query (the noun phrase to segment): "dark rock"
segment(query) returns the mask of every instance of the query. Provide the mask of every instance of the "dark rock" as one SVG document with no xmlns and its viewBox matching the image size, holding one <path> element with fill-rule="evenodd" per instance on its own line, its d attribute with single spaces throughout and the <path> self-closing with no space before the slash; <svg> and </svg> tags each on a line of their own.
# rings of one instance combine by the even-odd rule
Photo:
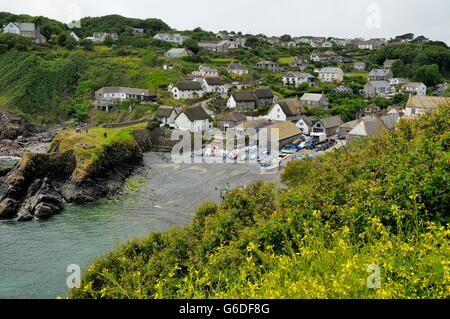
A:
<svg viewBox="0 0 450 319">
<path fill-rule="evenodd" d="M 31 136 L 42 131 L 43 129 L 29 123 L 25 120 L 16 115 L 9 113 L 0 113 L 0 127 L 2 128 L 0 131 L 0 140 L 8 139 L 10 140 L 14 140 L 21 136 L 23 138 Z"/>
<path fill-rule="evenodd" d="M 19 206 L 18 202 L 12 199 L 8 198 L 5 198 L 0 204 L 0 219 L 7 219 L 15 217 L 17 214 L 18 206 Z"/>
</svg>

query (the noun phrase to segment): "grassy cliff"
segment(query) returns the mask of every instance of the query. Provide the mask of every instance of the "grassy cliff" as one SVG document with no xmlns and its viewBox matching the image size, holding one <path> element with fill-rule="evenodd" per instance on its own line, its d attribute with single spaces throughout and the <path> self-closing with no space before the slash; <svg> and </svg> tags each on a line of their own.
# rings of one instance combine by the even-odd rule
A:
<svg viewBox="0 0 450 319">
<path fill-rule="evenodd" d="M 93 128 L 88 130 L 88 132 L 78 132 L 74 129 L 67 129 L 59 133 L 55 138 L 50 147 L 50 152 L 55 152 L 64 153 L 71 150 L 75 155 L 76 165 L 70 180 L 78 182 L 97 176 L 97 172 L 110 165 L 119 165 L 119 162 L 127 158 L 133 158 L 137 156 L 136 154 L 142 154 L 132 132 L 136 130 L 140 130 L 145 128 L 145 124 L 121 128 Z M 117 163 L 112 163 L 108 164 L 107 162 L 113 161 L 117 158 Z"/>
<path fill-rule="evenodd" d="M 442 107 L 436 114 L 414 121 L 402 122 L 397 131 L 369 140 L 362 140 L 348 147 L 311 161 L 292 162 L 282 176 L 287 188 L 279 189 L 270 184 L 257 183 L 244 190 L 232 190 L 222 204 L 206 203 L 200 207 L 192 224 L 182 229 L 175 229 L 133 241 L 93 263 L 85 273 L 81 288 L 70 291 L 70 298 L 450 298 L 450 230 L 449 226 L 450 144 L 450 107 Z M 368 289 L 366 283 L 374 264 L 381 268 L 381 289 Z"/>
</svg>

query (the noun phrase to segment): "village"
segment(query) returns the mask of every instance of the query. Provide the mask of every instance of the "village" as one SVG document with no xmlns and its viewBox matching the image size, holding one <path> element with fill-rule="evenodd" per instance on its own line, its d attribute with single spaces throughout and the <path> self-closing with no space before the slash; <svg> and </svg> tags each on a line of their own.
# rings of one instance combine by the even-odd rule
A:
<svg viewBox="0 0 450 319">
<path fill-rule="evenodd" d="M 150 36 L 153 40 L 166 43 L 172 46 L 160 58 L 164 61 L 160 68 L 168 73 L 183 61 L 192 61 L 193 57 L 201 53 L 214 61 L 225 61 L 218 66 L 202 62 L 192 64 L 197 68 L 157 92 L 141 87 L 104 86 L 93 92 L 91 105 L 94 110 L 112 114 L 119 105 L 131 112 L 137 105 L 146 105 L 155 110 L 153 116 L 128 124 L 134 124 L 143 120 L 168 130 L 178 130 L 195 134 L 214 130 L 219 133 L 203 142 L 202 149 L 192 149 L 192 157 L 218 157 L 224 160 L 255 160 L 271 172 L 287 159 L 311 159 L 333 149 L 341 147 L 359 138 L 377 136 L 385 132 L 394 130 L 400 119 L 413 119 L 450 101 L 445 95 L 449 88 L 446 82 L 431 88 L 422 83 L 395 76 L 393 70 L 400 59 L 385 59 L 383 63 L 378 65 L 367 63 L 363 55 L 391 45 L 407 43 L 412 39 L 349 39 L 318 37 L 292 37 L 287 35 L 280 37 L 246 36 L 234 33 L 220 32 L 214 35 L 216 41 L 194 41 L 189 36 L 178 33 L 159 33 Z M 244 50 L 248 50 L 254 41 L 263 41 L 267 47 L 291 50 L 301 47 L 309 53 L 270 60 L 242 61 L 236 56 Z M 48 42 L 35 24 L 11 22 L 3 28 L 3 32 L 29 37 L 36 45 L 44 45 Z M 96 32 L 82 40 L 73 30 L 69 36 L 76 42 L 98 45 L 111 44 L 120 40 L 117 32 Z M 341 97 L 361 103 L 355 112 L 344 117 L 335 111 L 334 105 Z M 258 138 L 261 132 L 273 132 L 270 137 L 277 147 L 259 145 Z M 245 142 L 239 149 L 226 149 L 230 139 L 244 138 Z M 150 37 L 143 28 L 132 28 L 129 35 L 136 38 Z M 112 125 L 128 125 L 120 122 Z M 376 105 L 381 100 L 384 105 Z M 398 101 L 401 96 L 404 103 Z M 268 159 L 270 164 L 263 164 Z"/>
</svg>

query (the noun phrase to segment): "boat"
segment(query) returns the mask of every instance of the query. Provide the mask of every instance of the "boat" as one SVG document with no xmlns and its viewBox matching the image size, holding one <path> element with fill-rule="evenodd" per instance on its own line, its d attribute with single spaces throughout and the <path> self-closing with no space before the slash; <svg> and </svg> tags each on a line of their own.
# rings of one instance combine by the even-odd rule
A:
<svg viewBox="0 0 450 319">
<path fill-rule="evenodd" d="M 280 161 L 276 159 L 271 158 L 267 158 L 263 160 L 262 159 L 260 166 L 261 174 L 266 175 L 275 174 L 279 171 L 280 165 Z"/>
</svg>

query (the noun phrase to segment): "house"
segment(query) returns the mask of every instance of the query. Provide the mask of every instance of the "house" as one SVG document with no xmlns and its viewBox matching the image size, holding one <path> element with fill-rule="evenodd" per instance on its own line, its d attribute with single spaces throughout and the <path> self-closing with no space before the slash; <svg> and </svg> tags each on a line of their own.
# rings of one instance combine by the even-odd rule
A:
<svg viewBox="0 0 450 319">
<path fill-rule="evenodd" d="M 450 104 L 450 97 L 442 97 L 424 96 L 412 95 L 409 99 L 404 110 L 404 114 L 406 118 L 417 118 L 426 113 L 432 112 L 440 106 L 442 105 L 446 105 Z"/>
<path fill-rule="evenodd" d="M 71 30 L 70 35 L 75 41 L 79 42 L 80 40 L 80 39 L 74 31 L 72 31 Z"/>
<path fill-rule="evenodd" d="M 261 61 L 256 64 L 256 68 L 261 69 L 266 69 L 272 72 L 276 72 L 280 69 L 279 68 L 277 64 L 277 63 L 270 61 Z"/>
<path fill-rule="evenodd" d="M 217 127 L 221 130 L 226 132 L 228 129 L 233 128 L 241 124 L 246 121 L 246 116 L 239 112 L 229 112 L 221 115 L 217 118 Z"/>
<path fill-rule="evenodd" d="M 382 122 L 384 123 L 385 127 L 389 130 L 393 130 L 396 128 L 397 124 L 400 120 L 400 113 L 397 111 L 393 112 L 391 109 L 390 113 L 388 113 L 379 117 Z"/>
<path fill-rule="evenodd" d="M 427 87 L 425 84 L 417 82 L 406 82 L 402 87 L 401 92 L 403 93 L 407 93 L 416 94 L 420 96 L 426 96 L 427 94 Z"/>
<path fill-rule="evenodd" d="M 205 77 L 217 77 L 219 76 L 219 72 L 217 69 L 209 67 L 204 65 L 200 65 L 199 67 L 199 71 L 196 71 L 192 72 L 192 75 L 204 78 Z"/>
<path fill-rule="evenodd" d="M 36 25 L 33 23 L 28 23 L 10 22 L 10 23 L 5 26 L 4 25 L 3 32 L 6 33 L 13 34 L 25 37 L 30 38 L 33 43 L 36 44 L 44 44 L 48 41 L 47 40 L 40 32 L 39 28 L 36 28 Z"/>
<path fill-rule="evenodd" d="M 176 43 L 174 44 L 182 45 L 184 41 L 185 41 L 190 38 L 189 37 L 178 34 L 171 34 L 163 33 L 159 33 L 154 36 L 153 39 L 171 43 Z"/>
<path fill-rule="evenodd" d="M 308 66 L 308 62 L 304 59 L 298 58 L 300 57 L 295 57 L 291 63 L 290 62 L 290 67 L 297 69 L 304 70 L 306 70 Z"/>
<path fill-rule="evenodd" d="M 339 94 L 343 93 L 347 94 L 351 94 L 353 93 L 353 89 L 347 86 L 343 85 L 340 85 L 336 87 L 332 89 L 331 88 L 331 93 L 334 94 Z"/>
<path fill-rule="evenodd" d="M 381 48 L 385 43 L 385 42 L 380 39 L 373 39 L 364 41 L 359 41 L 355 44 L 357 45 L 359 49 L 364 50 L 373 50 Z"/>
<path fill-rule="evenodd" d="M 360 119 L 357 119 L 343 124 L 339 127 L 338 136 L 341 139 L 347 139 L 348 133 L 354 129 L 360 122 Z"/>
<path fill-rule="evenodd" d="M 142 28 L 132 28 L 131 34 L 134 36 L 144 36 L 145 34 L 145 30 Z"/>
<path fill-rule="evenodd" d="M 142 102 L 157 102 L 157 96 L 145 89 L 134 88 L 124 87 L 103 87 L 95 92 L 95 99 L 98 101 L 108 101 L 121 102 L 132 99 Z"/>
<path fill-rule="evenodd" d="M 178 113 L 175 107 L 167 106 L 160 106 L 155 114 L 156 119 L 162 123 L 162 125 L 174 125 L 176 117 L 178 116 Z"/>
<path fill-rule="evenodd" d="M 299 120 L 296 124 L 297 127 L 301 130 L 302 130 L 303 134 L 308 135 L 312 132 L 313 125 L 319 120 L 319 118 L 315 116 L 301 116 Z"/>
<path fill-rule="evenodd" d="M 309 93 L 305 93 L 300 100 L 303 106 L 314 107 L 319 107 L 325 110 L 328 110 L 329 102 L 328 98 L 323 94 Z"/>
<path fill-rule="evenodd" d="M 279 150 L 283 149 L 286 145 L 300 139 L 302 135 L 302 131 L 293 123 L 289 121 L 285 121 L 287 122 L 282 122 L 276 123 L 266 127 L 268 136 L 268 142 L 275 140 L 278 142 Z M 269 145 L 270 149 L 274 150 L 273 145 Z"/>
<path fill-rule="evenodd" d="M 212 129 L 211 118 L 201 106 L 197 105 L 197 106 L 188 107 L 183 109 L 180 114 L 176 117 L 175 122 L 175 128 L 181 130 L 185 131 L 189 131 L 192 133 L 196 133 L 206 131 Z"/>
<path fill-rule="evenodd" d="M 119 38 L 117 33 L 113 32 L 94 32 L 92 38 L 91 38 L 93 42 L 97 42 L 100 43 L 105 41 L 108 37 L 112 39 L 113 41 L 117 41 Z"/>
<path fill-rule="evenodd" d="M 367 137 L 378 136 L 384 132 L 388 130 L 382 120 L 378 119 L 377 117 L 369 116 L 358 120 L 359 122 L 353 129 L 346 134 L 347 143 L 350 143 L 356 139 L 363 137 Z"/>
<path fill-rule="evenodd" d="M 364 62 L 354 62 L 353 67 L 354 70 L 360 71 L 364 71 L 366 68 L 366 63 Z"/>
<path fill-rule="evenodd" d="M 171 58 L 180 58 L 192 56 L 194 55 L 191 51 L 184 48 L 172 48 L 165 53 L 165 56 Z"/>
<path fill-rule="evenodd" d="M 329 117 L 320 119 L 313 124 L 312 131 L 310 134 L 312 136 L 319 137 L 319 139 L 322 139 L 331 137 L 337 134 L 339 130 L 338 131 L 339 127 L 343 124 L 343 122 L 340 116 L 332 116 L 334 117 Z"/>
<path fill-rule="evenodd" d="M 227 67 L 227 71 L 232 74 L 239 75 L 237 76 L 247 75 L 249 72 L 242 64 L 238 63 L 232 63 Z"/>
<path fill-rule="evenodd" d="M 324 41 L 321 46 L 323 48 L 331 48 L 333 47 L 333 43 L 329 41 Z"/>
<path fill-rule="evenodd" d="M 344 73 L 342 69 L 338 67 L 327 67 L 320 69 L 318 73 L 319 75 L 319 80 L 322 82 L 326 82 L 330 83 L 335 82 L 342 82 L 344 79 Z"/>
<path fill-rule="evenodd" d="M 406 79 L 402 78 L 392 78 L 390 79 L 389 80 L 389 85 L 391 86 L 395 86 L 400 85 L 406 83 Z"/>
<path fill-rule="evenodd" d="M 205 92 L 210 93 L 217 93 L 224 94 L 228 93 L 228 88 L 222 80 L 218 77 L 207 77 L 202 79 L 202 85 Z"/>
<path fill-rule="evenodd" d="M 283 42 L 281 45 L 284 47 L 289 49 L 290 48 L 295 48 L 297 47 L 297 43 L 293 41 L 288 41 L 290 42 Z"/>
<path fill-rule="evenodd" d="M 364 89 L 364 94 L 367 98 L 371 98 L 379 96 L 383 96 L 381 97 L 387 96 L 390 92 L 390 86 L 388 82 L 386 81 L 370 81 L 365 84 L 363 91 Z"/>
<path fill-rule="evenodd" d="M 227 102 L 227 107 L 231 109 L 236 109 L 240 110 L 245 109 L 252 109 L 256 108 L 257 98 L 252 92 L 248 91 L 238 91 L 233 93 L 230 97 Z"/>
<path fill-rule="evenodd" d="M 283 76 L 282 80 L 285 87 L 292 87 L 297 88 L 304 83 L 305 83 L 310 87 L 314 85 L 315 83 L 315 77 L 312 75 L 308 73 L 297 72 L 295 71 L 290 71 Z"/>
<path fill-rule="evenodd" d="M 368 80 L 371 81 L 388 81 L 392 78 L 394 77 L 392 71 L 389 69 L 374 69 L 369 73 Z"/>
<path fill-rule="evenodd" d="M 447 83 L 442 83 L 444 84 L 440 84 L 436 85 L 435 90 L 436 88 L 436 94 L 440 96 L 442 96 L 450 89 L 450 85 Z"/>
<path fill-rule="evenodd" d="M 370 104 L 359 112 L 358 117 L 359 118 L 367 116 L 373 116 L 377 115 L 381 112 L 381 108 L 375 104 Z"/>
<path fill-rule="evenodd" d="M 206 43 L 198 43 L 198 46 L 202 49 L 210 52 L 214 52 L 219 54 L 226 55 L 229 53 L 229 46 L 228 41 L 222 41 L 218 43 L 204 42 Z"/>
<path fill-rule="evenodd" d="M 276 99 L 271 89 L 267 88 L 259 88 L 254 90 L 254 95 L 256 96 L 257 100 L 256 107 L 262 106 L 272 106 Z"/>
<path fill-rule="evenodd" d="M 334 63 L 339 63 L 344 62 L 344 58 L 341 56 L 332 51 L 327 51 L 323 53 L 312 53 L 310 56 L 310 60 L 314 62 L 318 62 L 325 63 L 329 62 Z"/>
<path fill-rule="evenodd" d="M 279 101 L 270 108 L 267 118 L 274 121 L 297 121 L 301 118 L 299 117 L 306 112 L 303 106 L 300 102 L 298 98 L 288 99 Z"/>
<path fill-rule="evenodd" d="M 400 60 L 396 59 L 386 59 L 384 63 L 383 64 L 384 69 L 392 69 L 390 68 L 394 65 L 393 64 Z"/>
<path fill-rule="evenodd" d="M 179 81 L 179 82 L 172 86 L 170 90 L 173 96 L 173 98 L 177 100 L 182 99 L 195 99 L 203 97 L 205 93 L 201 83 L 197 81 Z"/>
<path fill-rule="evenodd" d="M 129 100 L 135 100 L 139 102 L 148 102 L 155 103 L 158 99 L 156 95 L 152 93 L 145 89 L 132 88 L 124 87 L 103 87 L 95 92 L 95 102 L 93 102 L 93 106 L 97 109 L 101 108 L 102 109 L 108 112 L 113 106 L 115 104 Z"/>
</svg>

